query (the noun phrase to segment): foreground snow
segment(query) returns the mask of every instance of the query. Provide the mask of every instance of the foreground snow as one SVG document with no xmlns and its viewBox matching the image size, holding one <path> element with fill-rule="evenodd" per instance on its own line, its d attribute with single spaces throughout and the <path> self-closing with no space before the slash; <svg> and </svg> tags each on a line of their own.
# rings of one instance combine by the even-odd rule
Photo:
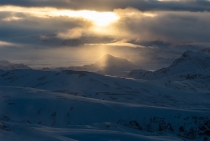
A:
<svg viewBox="0 0 210 141">
<path fill-rule="evenodd" d="M 108 101 L 69 95 L 67 94 L 57 93 L 29 88 L 23 88 L 1 87 L 1 101 L 0 103 L 1 111 L 0 115 L 1 119 L 1 139 L 6 140 L 25 140 L 26 138 L 31 140 L 113 140 L 120 140 L 124 141 L 131 140 L 141 140 L 145 141 L 154 140 L 173 140 L 177 141 L 183 138 L 194 139 L 200 140 L 205 137 L 208 131 L 199 130 L 200 126 L 208 129 L 209 123 L 209 109 L 197 110 L 178 109 L 172 108 L 151 106 L 147 106 L 139 104 L 131 104 Z M 203 103 L 196 103 L 201 105 Z M 208 106 L 204 108 L 209 108 Z"/>
<path fill-rule="evenodd" d="M 144 81 L 110 77 L 88 72 L 68 71 L 55 72 L 51 71 L 23 70 L 15 70 L 11 71 L 0 71 L 0 137 L 2 141 L 21 140 L 44 140 L 87 141 L 126 141 L 130 140 L 135 141 L 166 141 L 170 140 L 175 141 L 195 140 L 199 141 L 209 138 L 210 128 L 210 94 L 202 92 L 191 92 L 183 91 L 162 87 L 148 81 Z"/>
</svg>

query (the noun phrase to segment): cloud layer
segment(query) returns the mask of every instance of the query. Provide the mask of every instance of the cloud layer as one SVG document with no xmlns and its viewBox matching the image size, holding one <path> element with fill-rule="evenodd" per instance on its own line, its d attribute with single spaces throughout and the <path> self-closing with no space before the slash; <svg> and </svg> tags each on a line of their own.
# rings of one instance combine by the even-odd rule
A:
<svg viewBox="0 0 210 141">
<path fill-rule="evenodd" d="M 209 43 L 210 31 L 209 24 L 210 26 L 210 16 L 210 12 L 206 11 L 205 12 L 185 11 L 174 10 L 170 9 L 171 5 L 163 7 L 168 8 L 172 11 L 166 11 L 158 9 L 155 11 L 141 11 L 141 8 L 133 8 L 131 7 L 122 9 L 122 8 L 115 9 L 112 11 L 106 12 L 110 15 L 105 15 L 106 13 L 90 11 L 77 11 L 69 9 L 65 9 L 34 7 L 29 8 L 16 6 L 0 6 L 0 32 L 0 39 L 8 42 L 33 43 L 36 38 L 39 38 L 43 35 L 52 34 L 60 40 L 76 39 L 86 39 L 83 43 L 91 43 L 90 37 L 92 37 L 92 43 L 93 43 L 100 39 L 104 44 L 102 37 L 107 43 L 107 38 L 110 38 L 109 42 L 113 42 L 123 40 L 140 42 L 143 41 L 153 41 L 158 40 L 177 43 L 189 42 L 202 43 Z M 194 3 L 199 3 L 197 7 L 202 4 L 204 9 L 205 7 L 204 3 L 210 3 L 207 1 L 193 1 L 191 4 L 189 1 L 165 2 L 154 1 L 149 0 L 145 1 L 138 1 L 136 0 L 126 4 L 128 5 L 136 2 L 140 6 L 142 2 L 144 3 L 157 4 L 162 3 L 166 5 L 170 3 L 182 4 L 190 3 L 188 7 L 191 7 Z M 97 24 L 109 21 L 109 17 L 116 14 L 119 18 L 108 25 L 104 27 L 98 27 Z M 48 1 L 28 1 L 24 4 L 41 3 L 43 2 L 48 3 Z M 78 3 L 75 1 L 63 1 L 69 3 Z M 118 0 L 119 4 L 124 3 L 126 1 Z M 48 41 L 52 37 L 48 36 Z M 15 4 L 15 1 L 7 1 L 12 2 Z"/>
<path fill-rule="evenodd" d="M 30 7 L 48 7 L 65 8 L 78 10 L 85 9 L 96 10 L 100 10 L 111 11 L 118 8 L 122 8 L 123 9 L 128 7 L 132 7 L 140 10 L 141 11 L 170 11 L 210 11 L 210 4 L 209 0 L 128 0 L 99 0 L 93 0 L 89 1 L 85 0 L 23 0 L 19 1 L 15 0 L 0 0 L 0 5 L 14 5 Z"/>
<path fill-rule="evenodd" d="M 128 36 L 141 40 L 147 41 L 152 40 L 158 40 L 181 43 L 184 42 L 202 42 L 209 43 L 210 31 L 209 24 L 210 26 L 210 19 L 206 17 L 210 17 L 210 13 L 208 12 L 194 12 L 184 11 L 186 12 L 180 11 L 167 11 L 169 12 L 160 11 L 149 13 L 144 13 L 137 10 L 136 9 L 128 8 L 129 9 L 124 9 L 116 10 L 117 13 L 121 14 L 122 20 L 118 23 L 117 27 L 121 29 L 123 29 L 127 32 Z M 132 13 L 132 16 L 129 15 L 129 13 Z"/>
<path fill-rule="evenodd" d="M 61 48 L 69 48 L 75 51 L 78 47 L 77 51 L 84 47 L 89 48 L 97 46 L 110 46 L 123 47 L 141 48 L 142 42 L 162 41 L 177 44 L 189 43 L 210 45 L 210 1 L 206 0 L 142 0 L 97 0 L 92 1 L 82 0 L 23 0 L 19 1 L 15 0 L 0 0 L 0 47 L 2 55 L 10 53 L 13 56 L 22 57 L 25 49 L 26 52 L 34 53 L 36 49 L 40 54 L 45 55 L 47 54 L 40 53 L 44 50 L 50 50 L 49 52 L 57 51 Z M 73 52 L 71 55 L 77 56 Z M 50 53 L 55 55 L 57 53 Z M 67 57 L 68 53 L 65 52 Z M 28 55 L 29 57 L 34 55 Z"/>
</svg>

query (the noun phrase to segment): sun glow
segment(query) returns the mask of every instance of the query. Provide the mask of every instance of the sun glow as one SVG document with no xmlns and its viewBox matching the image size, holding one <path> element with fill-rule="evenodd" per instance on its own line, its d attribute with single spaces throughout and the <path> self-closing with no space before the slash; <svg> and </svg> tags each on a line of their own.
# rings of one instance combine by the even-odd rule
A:
<svg viewBox="0 0 210 141">
<path fill-rule="evenodd" d="M 67 10 L 63 11 L 57 11 L 52 13 L 52 15 L 68 16 L 71 17 L 76 17 L 80 18 L 79 17 L 92 21 L 96 26 L 101 27 L 107 26 L 112 23 L 118 20 L 119 18 L 120 17 L 116 14 L 112 12 L 101 12 L 86 10 L 76 11 Z"/>
<path fill-rule="evenodd" d="M 120 18 L 119 17 L 116 13 L 112 12 L 99 12 L 91 10 L 80 10 L 76 11 L 74 10 L 58 9 L 50 7 L 39 8 L 31 7 L 31 8 L 16 6 L 12 6 L 8 5 L 10 6 L 0 6 L 0 13 L 1 11 L 5 12 L 22 13 L 27 14 L 38 17 L 45 18 L 56 17 L 65 16 L 71 18 L 82 18 L 90 21 L 93 22 L 94 25 L 99 27 L 103 27 L 107 26 L 116 21 Z M 9 17 L 9 20 L 17 20 L 18 17 Z"/>
</svg>

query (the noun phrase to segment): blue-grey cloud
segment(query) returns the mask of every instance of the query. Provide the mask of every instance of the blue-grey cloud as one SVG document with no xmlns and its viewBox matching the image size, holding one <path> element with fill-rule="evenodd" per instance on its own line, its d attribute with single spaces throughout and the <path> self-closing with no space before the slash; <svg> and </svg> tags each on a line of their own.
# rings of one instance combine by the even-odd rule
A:
<svg viewBox="0 0 210 141">
<path fill-rule="evenodd" d="M 101 43 L 105 43 L 122 40 L 141 42 L 144 41 L 152 41 L 159 40 L 169 42 L 181 43 L 186 42 L 206 43 L 210 44 L 210 27 L 209 29 L 210 21 L 207 17 L 210 17 L 210 13 L 208 11 L 209 5 L 209 1 L 200 0 L 188 1 L 189 0 L 170 2 L 163 2 L 152 0 L 132 0 L 128 1 L 124 0 L 118 0 L 114 1 L 108 0 L 95 1 L 93 4 L 84 0 L 50 0 L 36 0 L 38 1 L 30 0 L 24 0 L 20 1 L 12 0 L 2 0 L 0 4 L 9 4 L 34 7 L 35 6 L 53 6 L 59 8 L 63 8 L 67 6 L 74 9 L 90 9 L 95 7 L 100 9 L 100 5 L 107 10 L 111 8 L 115 12 L 121 16 L 120 20 L 113 26 L 116 31 L 110 31 L 111 35 L 98 35 L 88 30 L 92 25 L 90 21 L 80 18 L 76 18 L 57 16 L 40 17 L 26 12 L 16 12 L 4 11 L 0 12 L 0 41 L 4 41 L 21 44 L 25 44 L 33 46 L 44 46 L 52 47 L 54 45 L 70 45 L 74 46 L 84 44 Z M 78 39 L 67 39 L 59 38 L 59 33 L 64 33 L 72 34 L 67 31 L 77 28 L 80 28 L 84 33 L 79 34 Z M 125 16 L 125 12 L 136 13 L 136 15 L 130 16 Z M 155 14 L 154 18 L 149 15 L 144 16 L 145 12 L 151 14 Z M 127 7 L 137 7 L 135 8 L 131 8 L 121 9 Z M 46 39 L 41 38 L 46 36 Z M 205 11 L 203 12 L 196 12 L 198 11 Z"/>
<path fill-rule="evenodd" d="M 158 40 L 167 42 L 180 43 L 194 42 L 195 43 L 210 43 L 210 29 L 209 27 L 210 23 L 210 19 L 209 19 L 205 17 L 210 17 L 210 13 L 208 12 L 179 12 L 175 11 L 171 12 L 165 12 L 161 11 L 163 12 L 156 12 L 156 16 L 152 17 L 142 16 L 140 19 L 138 14 L 130 17 L 130 16 L 125 17 L 119 22 L 117 26 L 119 29 L 123 29 L 129 32 L 130 37 L 131 37 L 135 38 L 141 42 L 142 41 L 153 41 Z M 123 13 L 123 10 L 119 12 Z"/>
<path fill-rule="evenodd" d="M 19 1 L 15 0 L 0 0 L 0 5 L 14 5 L 30 7 L 45 7 L 47 6 L 60 8 L 64 8 L 77 9 L 75 10 L 81 9 L 102 10 L 113 10 L 119 8 L 124 8 L 131 7 L 139 9 L 141 11 L 155 11 L 159 10 L 161 11 L 163 10 L 168 11 L 166 10 L 175 11 L 210 11 L 210 1 L 206 0 L 192 0 L 172 1 L 168 1 L 148 0 L 97 0 L 88 0 L 90 1 L 84 0 L 33 0 L 23 0 Z"/>
<path fill-rule="evenodd" d="M 47 40 L 50 42 L 51 39 L 52 40 L 52 44 L 57 38 L 58 43 L 64 41 L 55 37 L 57 33 L 60 32 L 65 31 L 69 29 L 76 28 L 87 28 L 92 24 L 89 22 L 79 18 L 54 17 L 44 18 L 27 15 L 27 13 L 16 13 L 4 12 L 0 12 L 0 40 L 14 43 L 23 44 L 27 44 L 31 45 L 36 44 L 37 46 L 41 44 L 42 44 L 42 42 L 49 46 L 53 45 L 45 42 Z M 43 35 L 47 35 L 48 39 L 42 39 Z M 11 19 L 15 17 L 18 20 L 14 19 Z"/>
</svg>

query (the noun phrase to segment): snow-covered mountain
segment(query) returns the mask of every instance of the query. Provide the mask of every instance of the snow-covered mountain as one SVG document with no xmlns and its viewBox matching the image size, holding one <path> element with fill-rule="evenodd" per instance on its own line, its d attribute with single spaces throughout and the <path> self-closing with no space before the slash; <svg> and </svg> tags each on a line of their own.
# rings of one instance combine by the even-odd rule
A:
<svg viewBox="0 0 210 141">
<path fill-rule="evenodd" d="M 158 70 L 154 72 L 142 70 L 134 70 L 129 73 L 128 77 L 134 78 L 137 79 L 152 80 L 154 81 L 150 81 L 150 83 L 163 88 L 167 88 L 185 91 L 209 93 L 210 89 L 210 57 L 207 55 L 201 52 L 185 51 L 179 59 L 175 60 L 169 67 Z"/>
<path fill-rule="evenodd" d="M 8 70 L 23 69 L 31 69 L 31 68 L 23 64 L 18 64 L 10 63 L 9 61 L 1 60 L 0 61 L 0 70 Z"/>
<path fill-rule="evenodd" d="M 133 62 L 142 68 L 146 70 L 156 70 L 165 67 L 169 66 L 174 60 L 176 58 L 177 54 L 172 51 L 167 51 L 155 49 L 154 50 L 150 49 L 143 49 L 138 52 L 141 52 L 135 55 L 129 56 L 128 56 Z"/>
<path fill-rule="evenodd" d="M 87 70 L 98 70 L 96 71 L 101 70 L 130 70 L 130 68 L 136 68 L 136 66 L 131 62 L 126 59 L 113 56 L 109 54 L 108 54 L 104 56 L 103 57 L 93 64 L 89 65 L 84 65 L 83 68 Z"/>
<path fill-rule="evenodd" d="M 185 67 L 185 72 L 188 71 L 199 69 L 204 69 L 210 66 L 210 56 L 209 56 L 205 54 L 200 52 L 196 52 L 188 50 L 189 51 L 187 51 L 182 54 L 181 58 L 178 59 L 174 61 L 170 67 L 174 67 L 173 69 L 178 66 L 179 67 Z"/>
<path fill-rule="evenodd" d="M 93 64 L 89 65 L 85 65 L 81 67 L 69 67 L 69 69 L 74 70 L 80 70 L 87 71 L 96 72 L 100 74 L 106 75 L 119 76 L 124 76 L 132 70 L 138 68 L 135 64 L 128 60 L 123 58 L 113 56 L 109 54 L 108 54 L 104 56 L 103 57 Z"/>
<path fill-rule="evenodd" d="M 128 76 L 133 78 L 142 79 L 153 80 L 158 79 L 169 76 L 175 75 L 177 74 L 189 72 L 201 69 L 206 69 L 204 68 L 210 67 L 210 56 L 207 55 L 201 52 L 196 52 L 188 50 L 189 51 L 184 52 L 181 57 L 175 60 L 169 67 L 163 68 L 159 70 L 152 72 L 148 72 L 142 73 L 142 71 L 141 70 L 138 74 L 138 71 L 132 71 Z M 132 75 L 133 74 L 135 75 Z"/>
<path fill-rule="evenodd" d="M 113 55 L 108 54 L 104 56 L 99 60 L 95 63 L 89 66 L 87 65 L 83 67 L 95 67 L 99 69 L 116 69 L 129 70 L 127 69 L 137 67 L 134 64 L 126 59 L 112 56 Z"/>
</svg>

